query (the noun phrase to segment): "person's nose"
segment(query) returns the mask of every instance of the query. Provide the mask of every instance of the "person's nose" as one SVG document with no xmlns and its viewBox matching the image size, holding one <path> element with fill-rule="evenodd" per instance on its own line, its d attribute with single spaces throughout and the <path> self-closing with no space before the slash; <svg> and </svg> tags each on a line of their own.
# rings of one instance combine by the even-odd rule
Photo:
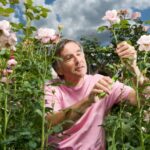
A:
<svg viewBox="0 0 150 150">
<path fill-rule="evenodd" d="M 74 58 L 76 64 L 77 64 L 81 61 L 81 57 L 79 56 L 75 56 L 75 60 Z"/>
</svg>

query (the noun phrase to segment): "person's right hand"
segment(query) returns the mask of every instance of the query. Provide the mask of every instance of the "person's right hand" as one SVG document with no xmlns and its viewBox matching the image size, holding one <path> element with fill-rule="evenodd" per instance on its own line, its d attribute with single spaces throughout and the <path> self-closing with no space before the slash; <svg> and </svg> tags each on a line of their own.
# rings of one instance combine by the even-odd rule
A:
<svg viewBox="0 0 150 150">
<path fill-rule="evenodd" d="M 111 84 L 112 86 L 113 81 L 110 77 L 106 76 L 102 76 L 104 77 L 101 77 L 97 83 L 96 83 L 91 92 L 91 94 L 97 95 L 103 93 L 110 94 L 111 88 Z"/>
</svg>

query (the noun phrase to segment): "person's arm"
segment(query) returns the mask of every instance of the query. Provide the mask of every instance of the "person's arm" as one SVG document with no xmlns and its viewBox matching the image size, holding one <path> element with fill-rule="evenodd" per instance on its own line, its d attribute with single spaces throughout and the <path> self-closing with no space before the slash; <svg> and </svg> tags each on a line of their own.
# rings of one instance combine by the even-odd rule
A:
<svg viewBox="0 0 150 150">
<path fill-rule="evenodd" d="M 127 97 L 127 100 L 129 100 L 130 104 L 135 105 L 137 105 L 137 102 L 136 91 L 132 88 L 129 93 Z"/>
<path fill-rule="evenodd" d="M 149 82 L 149 79 L 143 75 L 139 68 L 137 64 L 137 53 L 134 47 L 129 44 L 125 41 L 123 42 L 122 42 L 117 45 L 116 52 L 118 55 L 122 60 L 127 59 L 127 61 L 124 61 L 124 63 L 128 69 L 132 72 L 133 72 L 140 87 L 141 87 L 145 84 L 143 83 Z M 129 101 L 130 99 L 131 104 L 135 104 L 137 103 L 136 100 L 136 95 L 135 97 L 136 92 L 131 90 L 131 91 L 128 96 Z M 150 93 L 150 88 L 146 88 L 149 89 L 149 90 L 146 91 Z"/>
<path fill-rule="evenodd" d="M 73 105 L 69 107 L 64 109 L 57 112 L 50 113 L 50 112 L 46 114 L 46 118 L 49 123 L 50 126 L 54 126 L 60 123 L 61 123 L 66 120 L 72 120 L 74 122 L 78 120 L 85 112 L 87 108 L 91 106 L 95 101 L 95 99 L 94 97 L 99 93 L 104 92 L 108 94 L 110 94 L 109 93 L 111 89 L 111 85 L 113 82 L 111 78 L 109 77 L 104 76 L 99 79 L 99 80 L 95 85 L 91 91 L 88 97 L 84 98 L 80 101 Z M 66 129 L 72 126 L 71 122 L 70 124 L 64 125 L 64 129 Z"/>
<path fill-rule="evenodd" d="M 76 121 L 85 113 L 86 109 L 94 103 L 94 98 L 92 94 L 89 97 L 85 98 L 77 103 L 65 109 L 61 110 L 57 112 L 51 113 L 50 112 L 46 114 L 46 118 L 50 124 L 50 126 L 54 126 L 60 123 L 61 123 L 66 120 L 70 120 L 74 122 Z M 73 125 L 70 123 L 65 125 L 64 124 L 64 129 L 66 129 Z"/>
<path fill-rule="evenodd" d="M 144 83 L 148 81 L 148 78 L 143 75 L 140 70 L 137 64 L 137 53 L 134 47 L 129 44 L 125 41 L 122 42 L 117 45 L 116 52 L 120 58 L 121 58 L 128 69 L 135 74 L 136 78 L 137 82 L 138 80 L 139 85 L 143 85 Z M 123 61 L 125 60 L 127 59 L 127 61 Z"/>
</svg>

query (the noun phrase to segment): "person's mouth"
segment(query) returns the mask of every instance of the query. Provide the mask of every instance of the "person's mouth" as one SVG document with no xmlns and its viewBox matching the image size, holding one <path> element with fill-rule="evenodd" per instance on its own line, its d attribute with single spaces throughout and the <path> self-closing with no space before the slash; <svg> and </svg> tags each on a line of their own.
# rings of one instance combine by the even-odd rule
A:
<svg viewBox="0 0 150 150">
<path fill-rule="evenodd" d="M 84 69 L 84 66 L 79 66 L 78 68 L 77 66 L 75 70 L 78 71 L 82 71 L 80 70 Z"/>
</svg>

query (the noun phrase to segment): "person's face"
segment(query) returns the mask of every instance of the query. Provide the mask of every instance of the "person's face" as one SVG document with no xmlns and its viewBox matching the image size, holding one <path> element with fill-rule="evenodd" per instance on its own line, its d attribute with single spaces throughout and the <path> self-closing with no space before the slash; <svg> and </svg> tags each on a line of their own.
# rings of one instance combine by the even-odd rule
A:
<svg viewBox="0 0 150 150">
<path fill-rule="evenodd" d="M 69 81 L 73 81 L 78 80 L 83 77 L 86 73 L 87 71 L 87 67 L 85 58 L 84 53 L 81 49 L 76 43 L 72 42 L 68 43 L 67 43 L 62 51 L 61 50 L 60 56 L 62 59 L 63 60 L 59 62 L 58 67 L 58 73 L 61 75 L 63 75 L 65 80 Z"/>
</svg>

